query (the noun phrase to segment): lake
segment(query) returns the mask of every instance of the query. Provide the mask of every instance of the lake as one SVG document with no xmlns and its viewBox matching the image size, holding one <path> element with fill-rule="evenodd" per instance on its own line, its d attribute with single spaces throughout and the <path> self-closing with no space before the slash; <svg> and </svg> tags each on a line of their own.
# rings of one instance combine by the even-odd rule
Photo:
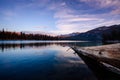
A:
<svg viewBox="0 0 120 80">
<path fill-rule="evenodd" d="M 70 46 L 77 46 L 81 47 L 88 46 L 93 46 L 102 45 L 101 43 L 95 42 L 74 41 L 21 41 L 17 40 L 19 41 L 0 41 L 0 80 L 98 80 L 92 71 L 88 67 L 84 62 L 78 55 L 74 53 L 74 51 L 70 49 Z"/>
</svg>

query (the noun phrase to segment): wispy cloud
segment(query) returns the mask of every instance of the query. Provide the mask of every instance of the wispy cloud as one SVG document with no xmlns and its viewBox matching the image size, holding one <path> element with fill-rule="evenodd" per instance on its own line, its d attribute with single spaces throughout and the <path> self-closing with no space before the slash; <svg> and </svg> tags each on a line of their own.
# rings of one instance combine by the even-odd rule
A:
<svg viewBox="0 0 120 80">
<path fill-rule="evenodd" d="M 18 16 L 13 20 L 13 22 L 17 22 L 14 20 L 19 20 L 24 18 L 24 20 L 28 22 L 28 24 L 24 22 L 24 26 L 27 25 L 40 25 L 32 27 L 33 30 L 33 28 L 51 32 L 59 33 L 61 34 L 65 33 L 78 32 L 82 32 L 95 28 L 99 26 L 102 26 L 110 24 L 116 24 L 120 23 L 120 0 L 31 0 L 27 1 L 23 0 L 16 0 L 7 5 L 10 5 L 11 3 L 11 8 L 9 9 L 8 7 L 1 10 L 0 13 L 3 12 L 4 18 L 9 19 L 14 18 L 14 16 Z M 54 23 L 49 23 L 52 21 Z M 3 7 L 7 7 L 5 6 L 3 5 Z M 40 15 L 41 14 L 43 15 Z M 30 19 L 32 20 L 29 20 Z M 22 20 L 21 21 L 22 23 Z M 32 22 L 33 21 L 35 22 Z M 44 24 L 46 25 L 43 25 Z M 49 27 L 46 27 L 47 26 Z"/>
<path fill-rule="evenodd" d="M 47 26 L 34 26 L 34 28 L 43 28 L 41 29 L 46 28 L 50 28 Z"/>
<path fill-rule="evenodd" d="M 5 10 L 1 12 L 3 15 L 3 19 L 8 21 L 9 20 L 13 19 L 13 16 L 14 18 L 17 14 L 12 10 Z"/>
<path fill-rule="evenodd" d="M 83 32 L 99 26 L 105 26 L 103 25 L 113 24 L 120 23 L 118 19 L 117 21 L 114 17 L 120 13 L 119 9 L 120 1 L 118 0 L 80 0 L 80 2 L 84 2 L 86 5 L 83 6 L 90 5 L 88 6 L 92 6 L 89 8 L 86 9 L 88 10 L 82 10 L 79 8 L 78 10 L 74 9 L 75 6 L 79 6 L 81 3 L 76 4 L 78 5 L 71 6 L 67 4 L 64 1 L 64 6 L 68 6 L 63 9 L 56 10 L 54 17 L 55 18 L 57 19 L 56 24 L 57 28 L 58 28 L 57 32 L 65 33 L 78 31 L 79 32 Z M 93 8 L 92 13 L 88 11 L 91 11 L 91 8 L 92 7 Z M 112 20 L 111 22 L 110 18 L 111 16 L 111 19 L 114 19 L 114 21 Z M 87 12 L 83 14 L 81 11 L 85 12 Z M 57 7 L 57 5 L 53 5 L 56 7 Z M 101 11 L 100 13 L 99 11 L 100 9 Z M 116 14 L 116 15 L 112 15 L 112 14 Z M 99 14 L 97 13 L 99 12 Z M 72 4 L 72 1 L 71 2 Z"/>
<path fill-rule="evenodd" d="M 120 1 L 118 0 L 79 0 L 86 3 L 90 5 L 91 6 L 93 6 L 97 8 L 98 7 L 103 8 L 107 8 L 112 6 L 113 7 L 118 7 L 120 3 Z"/>
<path fill-rule="evenodd" d="M 90 6 L 94 7 L 92 8 L 101 9 L 105 9 L 109 10 L 109 13 L 107 14 L 111 13 L 112 14 L 116 14 L 114 15 L 120 14 L 120 5 L 119 7 L 120 3 L 120 0 L 79 0 L 83 2 L 84 2 Z"/>
<path fill-rule="evenodd" d="M 69 15 L 65 18 L 66 17 L 62 18 L 58 18 L 57 22 L 56 20 L 56 25 L 59 31 L 61 31 L 63 34 L 63 32 L 66 33 L 70 32 L 68 33 L 75 32 L 83 32 L 89 30 L 89 28 L 87 28 L 89 24 L 90 27 L 92 27 L 92 25 L 90 25 L 90 21 L 91 23 L 94 22 L 100 22 L 104 20 L 104 19 L 95 18 L 87 17 L 86 18 L 75 15 L 76 16 L 72 15 L 71 16 Z"/>
</svg>

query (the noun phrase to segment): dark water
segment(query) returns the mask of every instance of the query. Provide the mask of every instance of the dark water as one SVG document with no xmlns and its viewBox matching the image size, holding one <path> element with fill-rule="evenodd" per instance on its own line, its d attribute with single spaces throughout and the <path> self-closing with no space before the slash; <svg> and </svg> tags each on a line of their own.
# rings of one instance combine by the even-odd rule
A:
<svg viewBox="0 0 120 80">
<path fill-rule="evenodd" d="M 101 43 L 96 42 L 82 42 L 64 41 L 54 41 L 56 42 L 50 41 L 52 42 L 46 41 L 47 42 L 43 41 L 0 41 L 0 80 L 97 80 L 96 76 L 93 73 L 87 66 L 84 62 L 78 55 L 74 54 L 74 51 L 70 49 L 69 50 L 69 46 L 73 46 L 74 45 L 82 47 L 85 46 L 92 46 L 101 45 Z"/>
</svg>

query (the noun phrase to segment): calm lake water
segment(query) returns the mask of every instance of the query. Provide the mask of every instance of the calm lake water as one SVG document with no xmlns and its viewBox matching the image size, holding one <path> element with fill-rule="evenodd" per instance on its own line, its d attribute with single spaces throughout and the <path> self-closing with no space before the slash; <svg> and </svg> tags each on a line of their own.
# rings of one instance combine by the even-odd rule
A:
<svg viewBox="0 0 120 80">
<path fill-rule="evenodd" d="M 81 58 L 76 54 L 73 53 L 75 52 L 68 47 L 70 46 L 74 46 L 74 45 L 82 47 L 85 46 L 92 46 L 101 45 L 101 43 L 95 42 L 97 43 L 90 42 L 72 41 L 0 41 L 0 80 L 97 80 L 97 79 L 93 73 L 87 66 Z"/>
</svg>

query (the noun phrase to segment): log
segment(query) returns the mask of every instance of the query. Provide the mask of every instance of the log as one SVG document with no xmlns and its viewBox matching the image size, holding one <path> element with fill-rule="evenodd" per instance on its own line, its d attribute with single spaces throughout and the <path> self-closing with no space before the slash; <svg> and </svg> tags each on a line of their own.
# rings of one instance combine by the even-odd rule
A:
<svg viewBox="0 0 120 80">
<path fill-rule="evenodd" d="M 96 62 L 98 65 L 103 67 L 107 69 L 105 70 L 108 70 L 109 71 L 117 74 L 120 75 L 120 43 L 118 43 L 116 44 L 104 45 L 100 46 L 86 47 L 79 47 L 81 48 L 77 47 L 71 47 L 80 57 L 84 57 L 83 56 L 87 58 L 89 58 Z"/>
</svg>

